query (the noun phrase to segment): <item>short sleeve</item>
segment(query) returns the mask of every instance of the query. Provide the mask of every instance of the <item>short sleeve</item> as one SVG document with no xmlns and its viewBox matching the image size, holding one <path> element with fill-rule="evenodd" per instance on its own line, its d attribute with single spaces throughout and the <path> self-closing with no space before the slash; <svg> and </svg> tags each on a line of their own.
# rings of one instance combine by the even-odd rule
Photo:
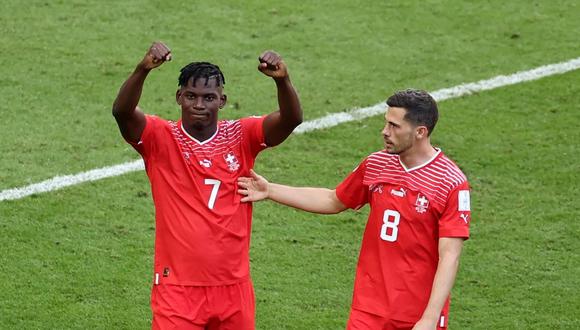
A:
<svg viewBox="0 0 580 330">
<path fill-rule="evenodd" d="M 469 238 L 469 226 L 471 221 L 470 198 L 470 191 L 467 181 L 452 190 L 448 196 L 446 205 L 442 215 L 439 221 L 439 237 L 461 237 L 466 239 Z"/>
<path fill-rule="evenodd" d="M 368 203 L 369 193 L 368 186 L 364 185 L 363 181 L 366 168 L 366 158 L 359 166 L 336 187 L 336 194 L 339 200 L 347 207 L 353 209 L 358 209 Z"/>
<path fill-rule="evenodd" d="M 265 141 L 263 129 L 263 122 L 266 116 L 257 116 L 253 117 L 249 117 L 240 119 L 240 121 L 242 128 L 244 139 L 248 146 L 251 154 L 254 157 L 256 157 L 258 153 L 267 148 Z"/>
<path fill-rule="evenodd" d="M 137 151 L 145 158 L 149 157 L 150 155 L 154 153 L 157 148 L 157 144 L 155 136 L 161 126 L 167 125 L 166 121 L 156 116 L 150 115 L 146 115 L 146 124 L 143 132 L 139 141 L 135 143 L 127 141 Z"/>
</svg>

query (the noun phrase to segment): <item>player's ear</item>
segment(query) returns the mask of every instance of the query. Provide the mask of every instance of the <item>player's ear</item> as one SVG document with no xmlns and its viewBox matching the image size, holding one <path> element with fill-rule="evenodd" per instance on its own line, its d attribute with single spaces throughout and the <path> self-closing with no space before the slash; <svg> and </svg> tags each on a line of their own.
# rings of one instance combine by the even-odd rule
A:
<svg viewBox="0 0 580 330">
<path fill-rule="evenodd" d="M 220 109 L 224 107 L 227 102 L 227 95 L 223 94 L 222 94 L 220 98 L 220 103 L 219 107 Z"/>
<path fill-rule="evenodd" d="M 418 139 L 422 139 L 427 137 L 428 135 L 428 130 L 426 126 L 418 126 L 416 129 L 416 138 Z"/>
<path fill-rule="evenodd" d="M 181 89 L 178 89 L 176 92 L 176 103 L 179 105 L 181 105 L 180 100 L 181 93 Z"/>
</svg>

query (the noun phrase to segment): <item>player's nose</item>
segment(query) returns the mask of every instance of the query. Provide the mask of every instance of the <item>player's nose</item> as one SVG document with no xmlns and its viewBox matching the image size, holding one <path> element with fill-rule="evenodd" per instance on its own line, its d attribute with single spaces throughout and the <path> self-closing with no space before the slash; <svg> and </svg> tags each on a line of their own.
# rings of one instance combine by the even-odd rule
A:
<svg viewBox="0 0 580 330">
<path fill-rule="evenodd" d="M 387 126 L 385 126 L 382 131 L 382 135 L 387 137 L 390 136 L 390 133 Z"/>
<path fill-rule="evenodd" d="M 200 96 L 198 99 L 197 97 L 194 101 L 193 107 L 196 109 L 204 109 L 205 107 L 203 101 L 203 100 Z"/>
</svg>

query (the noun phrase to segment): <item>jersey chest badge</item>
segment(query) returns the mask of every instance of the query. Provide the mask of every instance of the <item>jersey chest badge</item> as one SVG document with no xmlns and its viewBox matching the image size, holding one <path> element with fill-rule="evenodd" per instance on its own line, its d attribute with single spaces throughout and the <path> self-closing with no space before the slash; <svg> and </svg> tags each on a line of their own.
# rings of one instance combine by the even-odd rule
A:
<svg viewBox="0 0 580 330">
<path fill-rule="evenodd" d="M 427 210 L 429 205 L 429 201 L 423 194 L 419 193 L 418 192 L 417 198 L 415 204 L 415 208 L 418 213 L 425 213 Z"/>
<path fill-rule="evenodd" d="M 224 159 L 228 167 L 231 172 L 234 172 L 238 170 L 240 166 L 238 159 L 235 156 L 233 152 L 229 152 L 223 156 Z"/>
</svg>

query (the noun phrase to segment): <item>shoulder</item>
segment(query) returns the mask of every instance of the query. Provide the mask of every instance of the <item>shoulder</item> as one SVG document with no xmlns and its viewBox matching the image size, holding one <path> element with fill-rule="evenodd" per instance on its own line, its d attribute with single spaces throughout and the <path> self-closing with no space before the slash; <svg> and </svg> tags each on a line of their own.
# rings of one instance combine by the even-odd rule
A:
<svg viewBox="0 0 580 330">
<path fill-rule="evenodd" d="M 220 120 L 218 121 L 218 125 L 220 128 L 225 127 L 229 128 L 236 127 L 243 127 L 255 125 L 257 123 L 261 123 L 265 117 L 261 116 L 252 116 L 250 117 L 245 117 L 238 119 L 226 119 Z"/>
<path fill-rule="evenodd" d="M 441 179 L 452 189 L 467 182 L 467 177 L 455 162 L 445 155 L 446 154 L 441 153 L 441 154 L 433 165 L 438 168 L 438 169 L 441 174 Z"/>
<path fill-rule="evenodd" d="M 218 121 L 218 128 L 221 132 L 226 133 L 230 133 L 235 132 L 241 130 L 241 129 L 243 125 L 242 119 L 239 119 L 235 120 L 222 120 Z"/>
<path fill-rule="evenodd" d="M 162 118 L 156 115 L 154 115 L 146 114 L 145 117 L 148 125 L 156 127 L 161 126 L 170 126 L 173 122 Z"/>
<path fill-rule="evenodd" d="M 169 132 L 173 132 L 177 130 L 177 125 L 174 121 L 169 121 L 155 115 L 151 115 L 145 114 L 146 121 L 145 128 L 141 137 L 141 140 L 145 140 L 149 137 L 164 135 L 168 135 Z"/>
<path fill-rule="evenodd" d="M 381 169 L 385 167 L 395 166 L 398 162 L 398 155 L 390 154 L 384 150 L 383 150 L 372 153 L 364 161 L 367 167 L 372 168 Z"/>
<path fill-rule="evenodd" d="M 246 126 L 250 126 L 260 124 L 263 122 L 266 116 L 265 115 L 263 116 L 250 116 L 242 118 L 236 121 L 239 121 L 241 125 Z"/>
</svg>

